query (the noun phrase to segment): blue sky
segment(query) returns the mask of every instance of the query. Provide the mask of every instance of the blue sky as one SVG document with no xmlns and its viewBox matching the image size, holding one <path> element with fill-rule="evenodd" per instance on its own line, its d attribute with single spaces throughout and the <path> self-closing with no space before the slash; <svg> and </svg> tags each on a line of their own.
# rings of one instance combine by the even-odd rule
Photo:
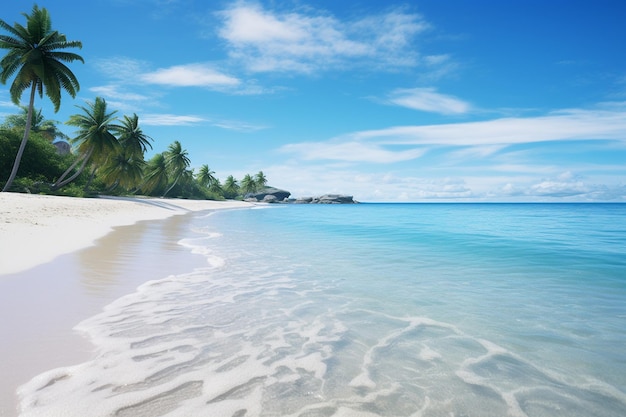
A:
<svg viewBox="0 0 626 417">
<path fill-rule="evenodd" d="M 154 139 L 154 152 L 161 152 L 177 139 L 189 153 L 194 168 L 207 163 L 220 179 L 263 171 L 273 186 L 289 190 L 296 197 L 333 193 L 351 194 L 359 201 L 626 201 L 626 24 L 626 2 L 619 0 L 446 0 L 400 1 L 354 0 L 350 1 L 320 0 L 207 1 L 195 0 L 50 0 L 37 3 L 50 11 L 54 28 L 66 34 L 69 40 L 82 40 L 85 63 L 71 66 L 82 86 L 76 100 L 64 94 L 61 110 L 55 115 L 46 99 L 36 102 L 48 118 L 64 122 L 86 101 L 101 95 L 120 115 L 137 113 L 144 131 Z M 0 17 L 9 23 L 23 22 L 22 12 L 30 12 L 33 2 L 14 0 L 3 4 Z M 0 86 L 0 116 L 16 112 L 6 86 Z M 72 127 L 62 127 L 71 137 Z"/>
</svg>

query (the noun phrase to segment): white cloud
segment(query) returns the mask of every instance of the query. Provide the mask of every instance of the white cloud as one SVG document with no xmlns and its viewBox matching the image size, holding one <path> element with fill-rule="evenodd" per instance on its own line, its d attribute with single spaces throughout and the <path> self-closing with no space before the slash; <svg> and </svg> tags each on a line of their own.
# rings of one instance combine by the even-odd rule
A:
<svg viewBox="0 0 626 417">
<path fill-rule="evenodd" d="M 444 114 L 461 114 L 466 113 L 471 110 L 470 104 L 464 101 L 452 96 L 439 93 L 433 88 L 415 88 L 411 89 L 395 89 L 389 96 L 388 102 L 400 106 L 406 107 L 411 109 Z"/>
<path fill-rule="evenodd" d="M 152 72 L 145 73 L 140 76 L 141 80 L 148 83 L 173 86 L 190 87 L 207 87 L 211 88 L 226 87 L 232 87 L 240 85 L 240 80 L 236 78 L 222 73 L 216 70 L 209 65 L 199 64 L 190 64 L 186 65 L 179 65 L 166 68 L 162 68 Z"/>
<path fill-rule="evenodd" d="M 185 126 L 192 125 L 200 123 L 205 122 L 205 119 L 201 117 L 192 115 L 184 115 L 162 114 L 146 114 L 141 117 L 141 122 L 143 125 L 160 126 Z"/>
<path fill-rule="evenodd" d="M 390 165 L 381 170 L 371 166 L 364 168 L 354 164 L 328 163 L 318 164 L 299 160 L 262 168 L 275 186 L 291 191 L 294 197 L 302 197 L 333 193 L 351 194 L 359 201 L 561 201 L 626 201 L 626 183 L 617 181 L 615 176 L 597 177 L 585 177 L 573 171 L 559 171 L 556 167 L 535 169 L 531 167 L 509 167 L 508 171 L 493 175 L 482 169 L 477 169 L 474 176 L 468 170 L 441 176 L 433 171 L 433 167 L 428 165 L 406 166 Z"/>
<path fill-rule="evenodd" d="M 626 140 L 626 112 L 606 110 L 564 110 L 540 117 L 518 118 L 507 118 L 476 122 L 419 126 L 400 126 L 383 129 L 357 132 L 346 136 L 346 141 L 361 140 L 377 141 L 379 143 L 417 145 L 480 146 L 506 145 L 547 141 L 612 139 L 622 141 Z"/>
<path fill-rule="evenodd" d="M 425 150 L 420 148 L 416 148 L 399 151 L 392 151 L 375 144 L 353 141 L 346 142 L 312 142 L 286 145 L 280 148 L 281 152 L 299 154 L 302 159 L 309 160 L 334 160 L 350 162 L 360 162 L 391 163 L 409 160 L 417 158 L 423 154 Z"/>
<path fill-rule="evenodd" d="M 91 61 L 93 66 L 100 72 L 104 74 L 108 77 L 126 83 L 133 83 L 138 81 L 138 76 L 144 72 L 148 66 L 146 62 L 126 57 L 119 56 L 109 57 L 110 58 L 96 59 Z"/>
<path fill-rule="evenodd" d="M 477 122 L 419 126 L 401 126 L 384 129 L 355 132 L 338 137 L 325 142 L 311 142 L 285 145 L 280 149 L 284 152 L 293 153 L 305 160 L 326 159 L 352 162 L 361 161 L 365 162 L 388 163 L 410 160 L 420 157 L 430 148 L 440 146 L 463 147 L 451 154 L 452 158 L 486 156 L 492 154 L 510 145 L 551 141 L 580 140 L 614 140 L 626 142 L 626 112 L 615 110 L 567 110 L 553 113 L 547 116 L 523 118 L 506 118 Z M 401 146 L 398 151 L 391 148 Z"/>
<path fill-rule="evenodd" d="M 220 120 L 215 120 L 210 122 L 213 126 L 228 130 L 232 130 L 242 132 L 255 132 L 261 130 L 267 129 L 268 127 L 264 125 L 260 125 L 234 120 L 229 120 L 224 119 Z"/>
<path fill-rule="evenodd" d="M 279 13 L 268 10 L 257 4 L 241 2 L 217 14 L 223 22 L 219 34 L 231 47 L 230 56 L 242 62 L 249 70 L 259 72 L 272 71 L 308 73 L 331 67 L 362 65 L 366 62 L 370 66 L 386 67 L 411 66 L 417 64 L 417 54 L 410 46 L 415 35 L 426 30 L 428 26 L 419 15 L 395 11 L 382 15 L 370 16 L 354 21 L 341 21 L 331 15 L 321 12 L 313 13 L 309 8 L 308 13 Z"/>
<path fill-rule="evenodd" d="M 112 99 L 137 102 L 145 101 L 150 99 L 149 97 L 141 94 L 133 93 L 129 92 L 125 92 L 121 86 L 109 84 L 110 85 L 92 87 L 89 90 L 107 99 Z"/>
</svg>

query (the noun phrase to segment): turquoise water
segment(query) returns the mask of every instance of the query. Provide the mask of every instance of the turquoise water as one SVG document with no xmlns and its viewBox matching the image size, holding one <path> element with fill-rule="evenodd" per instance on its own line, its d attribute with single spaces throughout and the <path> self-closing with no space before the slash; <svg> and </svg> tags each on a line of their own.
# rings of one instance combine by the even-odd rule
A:
<svg viewBox="0 0 626 417">
<path fill-rule="evenodd" d="M 193 218 L 184 245 L 208 258 L 208 266 L 180 276 L 159 277 L 111 304 L 104 312 L 81 323 L 77 328 L 87 333 L 98 347 L 98 357 L 89 362 L 44 373 L 21 388 L 23 415 L 210 416 L 522 416 L 626 416 L 626 204 L 361 204 L 336 206 L 296 205 L 218 212 Z"/>
</svg>

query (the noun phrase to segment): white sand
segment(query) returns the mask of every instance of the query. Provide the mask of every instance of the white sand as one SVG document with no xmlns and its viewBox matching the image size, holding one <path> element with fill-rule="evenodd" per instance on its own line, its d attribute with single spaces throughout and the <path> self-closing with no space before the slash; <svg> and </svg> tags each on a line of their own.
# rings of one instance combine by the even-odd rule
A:
<svg viewBox="0 0 626 417">
<path fill-rule="evenodd" d="M 250 203 L 235 201 L 185 200 L 181 199 L 101 198 L 83 198 L 63 197 L 10 193 L 0 193 L 0 275 L 20 272 L 49 261 L 60 255 L 72 252 L 90 245 L 96 240 L 111 231 L 113 227 L 133 224 L 142 220 L 164 219 L 170 216 L 195 211 L 244 207 L 249 207 Z"/>
<path fill-rule="evenodd" d="M 57 262 L 48 263 L 61 255 L 72 253 L 80 254 L 79 250 L 90 246 L 93 251 L 99 251 L 94 243 L 118 226 L 131 225 L 143 220 L 155 220 L 195 211 L 251 207 L 250 203 L 231 201 L 224 202 L 174 199 L 100 198 L 87 199 L 8 193 L 0 193 L 0 417 L 13 417 L 17 415 L 17 398 L 14 393 L 17 387 L 39 373 L 55 367 L 78 363 L 92 356 L 92 347 L 88 341 L 72 330 L 75 325 L 104 306 L 116 292 L 90 295 L 81 284 L 71 263 Z M 111 236 L 117 239 L 125 233 L 134 233 L 139 229 L 130 229 Z M 102 256 L 106 261 L 108 246 L 101 244 Z M 155 278 L 149 274 L 145 277 L 138 273 L 136 280 Z M 131 284 L 119 283 L 119 291 Z M 93 269 L 97 272 L 99 266 L 94 264 Z M 44 273 L 36 266 L 46 268 Z"/>
</svg>

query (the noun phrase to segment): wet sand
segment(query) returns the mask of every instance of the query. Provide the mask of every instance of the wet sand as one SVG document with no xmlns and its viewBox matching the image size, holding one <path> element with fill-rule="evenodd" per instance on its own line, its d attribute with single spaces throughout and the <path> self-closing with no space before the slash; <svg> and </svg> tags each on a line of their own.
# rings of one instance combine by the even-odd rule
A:
<svg viewBox="0 0 626 417">
<path fill-rule="evenodd" d="M 9 234 L 2 230 L 2 256 L 0 266 L 0 382 L 0 417 L 17 416 L 16 388 L 43 371 L 82 362 L 94 354 L 90 341 L 72 329 L 79 322 L 95 314 L 112 301 L 131 292 L 144 282 L 190 271 L 207 264 L 205 258 L 176 243 L 187 234 L 186 227 L 193 213 L 184 208 L 143 207 L 131 209 L 132 215 L 124 211 L 128 202 L 117 201 L 103 204 L 106 210 L 122 209 L 116 214 L 109 213 L 100 219 L 78 218 L 73 227 L 61 236 L 51 217 L 45 218 L 35 209 L 25 213 L 21 207 L 18 212 L 11 214 L 12 207 L 6 201 L 29 205 L 31 200 L 12 196 L 0 200 L 0 227 L 16 229 Z M 60 209 L 56 199 L 43 199 L 48 210 L 58 209 L 70 213 L 75 199 L 62 200 Z M 69 240 L 59 248 L 47 250 L 38 258 L 37 245 L 65 238 Z M 130 223 L 134 216 L 139 219 L 143 216 L 153 220 L 113 228 L 115 222 Z M 94 203 L 95 211 L 101 210 L 101 201 L 77 199 L 80 206 Z M 54 254 L 78 244 L 88 246 L 59 256 Z M 19 218 L 28 212 L 31 223 L 20 225 Z M 10 236 L 21 228 L 30 238 Z M 245 203 L 225 204 L 217 208 L 244 207 Z M 10 262 L 11 251 L 20 255 L 19 262 Z M 99 221 L 99 226 L 89 228 L 88 221 Z M 215 208 L 215 202 L 207 202 L 206 207 Z M 199 211 L 204 205 L 198 204 L 193 211 Z M 34 196 L 38 204 L 41 200 L 40 196 Z M 10 245 L 8 238 L 18 243 Z"/>
</svg>

